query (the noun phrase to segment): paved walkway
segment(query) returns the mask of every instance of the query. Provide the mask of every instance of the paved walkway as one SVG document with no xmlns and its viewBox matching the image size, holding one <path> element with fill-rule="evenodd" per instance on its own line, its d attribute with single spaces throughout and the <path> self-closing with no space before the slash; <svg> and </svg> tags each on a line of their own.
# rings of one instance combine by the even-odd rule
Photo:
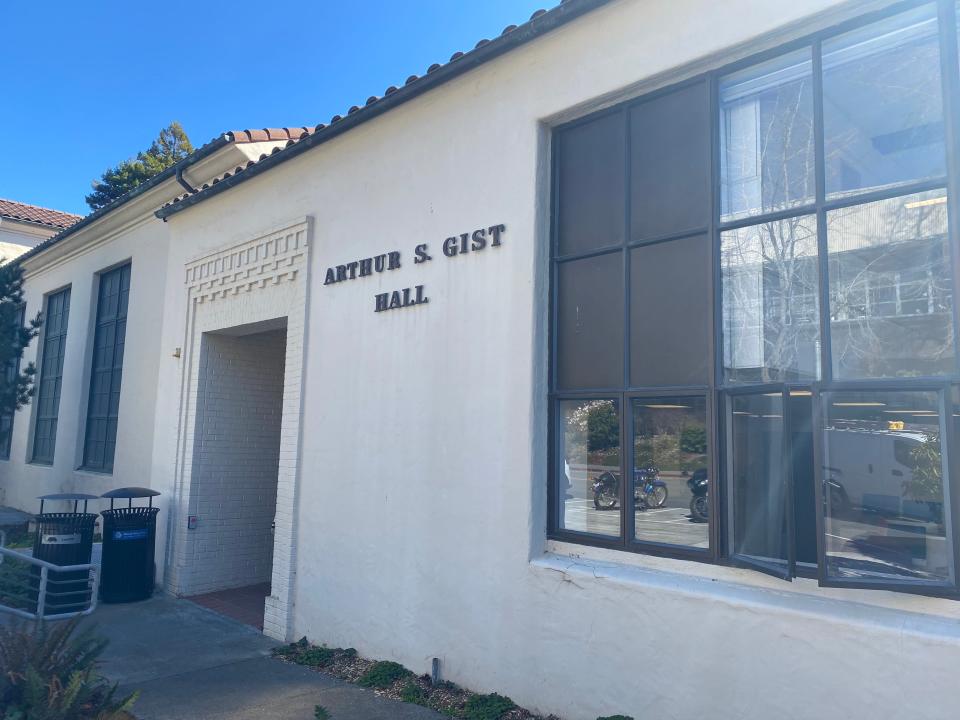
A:
<svg viewBox="0 0 960 720">
<path fill-rule="evenodd" d="M 139 688 L 141 695 L 133 709 L 138 720 L 313 720 L 315 704 L 323 705 L 335 720 L 438 720 L 444 716 L 424 708 L 382 698 L 369 691 L 308 669 L 270 658 L 270 649 L 277 644 L 252 628 L 187 601 L 160 596 L 139 604 L 101 605 L 90 619 L 110 642 L 104 656 L 103 672 L 128 692 Z"/>
</svg>

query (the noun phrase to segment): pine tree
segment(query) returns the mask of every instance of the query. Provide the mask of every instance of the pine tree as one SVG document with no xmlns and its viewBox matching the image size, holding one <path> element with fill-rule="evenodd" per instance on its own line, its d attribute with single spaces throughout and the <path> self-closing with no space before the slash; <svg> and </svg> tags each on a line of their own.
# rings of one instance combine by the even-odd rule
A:
<svg viewBox="0 0 960 720">
<path fill-rule="evenodd" d="M 27 322 L 23 322 L 23 282 L 22 269 L 17 263 L 0 264 L 0 417 L 8 417 L 28 403 L 34 391 L 35 366 L 32 362 L 18 370 L 19 363 L 25 350 L 38 332 L 41 325 L 40 314 Z"/>
<path fill-rule="evenodd" d="M 92 184 L 93 192 L 84 198 L 91 209 L 96 210 L 109 204 L 192 153 L 193 147 L 181 124 L 175 121 L 161 131 L 148 150 L 138 153 L 135 159 L 123 161 L 116 166 L 105 171 L 99 180 L 95 180 Z"/>
</svg>

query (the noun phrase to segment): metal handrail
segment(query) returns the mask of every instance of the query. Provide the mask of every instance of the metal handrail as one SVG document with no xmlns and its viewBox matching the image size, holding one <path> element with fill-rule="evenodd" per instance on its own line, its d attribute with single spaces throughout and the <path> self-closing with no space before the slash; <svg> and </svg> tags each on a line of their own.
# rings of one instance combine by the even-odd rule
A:
<svg viewBox="0 0 960 720">
<path fill-rule="evenodd" d="M 97 607 L 99 580 L 99 568 L 92 563 L 61 566 L 14 550 L 3 546 L 6 534 L 0 531 L 0 565 L 5 557 L 29 564 L 40 569 L 39 583 L 36 600 L 36 611 L 32 613 L 26 610 L 0 604 L 0 610 L 27 619 L 42 620 L 55 620 L 91 614 Z M 45 614 L 47 598 L 68 595 L 85 594 L 90 593 L 90 600 L 86 609 L 56 614 Z M 89 591 L 55 592 L 47 587 L 69 582 L 48 577 L 51 571 L 58 573 L 73 572 L 86 572 L 90 578 Z M 32 590 L 25 596 L 32 599 Z M 19 597 L 19 593 L 13 593 Z"/>
</svg>

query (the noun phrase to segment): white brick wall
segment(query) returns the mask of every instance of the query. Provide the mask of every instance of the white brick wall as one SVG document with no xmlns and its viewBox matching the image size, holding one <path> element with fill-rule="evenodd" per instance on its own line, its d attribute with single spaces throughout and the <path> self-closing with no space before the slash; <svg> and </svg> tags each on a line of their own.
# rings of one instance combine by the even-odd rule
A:
<svg viewBox="0 0 960 720">
<path fill-rule="evenodd" d="M 190 514 L 199 516 L 198 528 L 189 532 L 185 552 L 186 570 L 182 577 L 182 589 L 193 594 L 271 581 L 273 538 L 270 528 L 275 515 L 282 420 L 286 330 L 277 330 L 238 337 L 206 333 L 201 343 L 190 495 Z"/>
</svg>

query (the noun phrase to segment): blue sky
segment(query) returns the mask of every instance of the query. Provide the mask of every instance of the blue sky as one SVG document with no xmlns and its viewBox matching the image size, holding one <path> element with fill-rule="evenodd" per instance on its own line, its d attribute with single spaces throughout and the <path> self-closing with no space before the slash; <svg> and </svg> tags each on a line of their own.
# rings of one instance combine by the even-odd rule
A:
<svg viewBox="0 0 960 720">
<path fill-rule="evenodd" d="M 167 0 L 160 2 L 54 0 L 50 2 L 5 2 L 3 13 L 4 40 L 0 43 L 0 64 L 4 79 L 0 93 L 0 197 L 82 214 L 89 212 L 84 200 L 92 181 L 108 167 L 147 148 L 161 127 L 179 119 L 196 147 L 226 130 L 253 127 L 310 125 L 320 123 L 394 84 L 399 85 L 411 74 L 421 74 L 434 62 L 446 62 L 454 51 L 471 49 L 479 39 L 495 37 L 506 25 L 523 23 L 538 7 L 552 7 L 554 0 L 429 0 L 301 3 L 252 1 Z"/>
</svg>

